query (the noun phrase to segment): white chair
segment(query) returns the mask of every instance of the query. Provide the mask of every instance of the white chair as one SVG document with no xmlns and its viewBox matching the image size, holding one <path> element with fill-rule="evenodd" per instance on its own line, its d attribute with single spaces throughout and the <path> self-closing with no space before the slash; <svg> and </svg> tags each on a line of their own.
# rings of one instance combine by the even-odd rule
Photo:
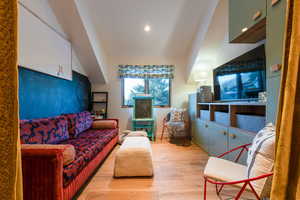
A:
<svg viewBox="0 0 300 200">
<path fill-rule="evenodd" d="M 204 171 L 204 200 L 206 200 L 207 186 L 207 182 L 215 185 L 217 195 L 219 195 L 224 186 L 232 186 L 240 188 L 238 193 L 234 199 L 237 200 L 241 197 L 242 193 L 246 190 L 252 192 L 256 197 L 259 200 L 264 197 L 268 197 L 270 193 L 273 172 L 274 158 L 275 136 L 275 129 L 273 125 L 268 125 L 258 133 L 254 139 L 251 147 L 247 148 L 252 144 L 246 144 L 235 148 L 217 157 L 210 157 Z M 240 151 L 237 156 L 234 162 L 223 159 L 222 158 L 226 155 L 236 151 Z M 242 165 L 237 163 L 242 154 L 248 151 L 247 165 Z"/>
</svg>

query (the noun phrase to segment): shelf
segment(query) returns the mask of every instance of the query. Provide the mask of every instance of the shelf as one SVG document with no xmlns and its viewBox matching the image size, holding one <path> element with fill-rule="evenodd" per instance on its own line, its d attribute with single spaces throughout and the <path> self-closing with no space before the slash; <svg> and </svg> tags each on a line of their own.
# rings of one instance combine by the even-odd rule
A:
<svg viewBox="0 0 300 200">
<path fill-rule="evenodd" d="M 109 103 L 106 101 L 94 101 L 91 103 Z"/>
<path fill-rule="evenodd" d="M 108 114 L 108 92 L 92 92 L 92 99 L 91 104 L 92 102 L 92 108 L 93 112 L 97 114 L 102 115 L 104 119 L 107 118 Z"/>
<path fill-rule="evenodd" d="M 239 105 L 254 106 L 265 106 L 266 104 L 267 103 L 257 102 L 213 102 L 211 103 L 196 103 L 199 105 Z"/>
<path fill-rule="evenodd" d="M 266 106 L 265 103 L 257 102 L 216 102 L 212 103 L 197 103 L 197 117 L 198 119 L 216 123 L 228 127 L 238 128 L 245 131 L 256 132 L 263 128 L 265 125 Z"/>
</svg>

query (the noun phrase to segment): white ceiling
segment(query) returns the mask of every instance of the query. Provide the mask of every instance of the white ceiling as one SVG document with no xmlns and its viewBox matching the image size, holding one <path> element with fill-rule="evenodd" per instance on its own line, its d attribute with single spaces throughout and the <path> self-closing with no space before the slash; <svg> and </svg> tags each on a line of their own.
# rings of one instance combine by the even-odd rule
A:
<svg viewBox="0 0 300 200">
<path fill-rule="evenodd" d="M 200 24 L 210 10 L 208 8 L 212 0 L 90 0 L 82 2 L 89 11 L 89 17 L 94 26 L 96 32 L 101 41 L 104 50 L 107 56 L 112 57 L 130 57 L 147 56 L 152 57 L 159 56 L 187 58 L 190 52 L 192 44 L 197 33 Z M 143 29 L 146 24 L 151 25 L 151 31 L 147 34 Z"/>
</svg>

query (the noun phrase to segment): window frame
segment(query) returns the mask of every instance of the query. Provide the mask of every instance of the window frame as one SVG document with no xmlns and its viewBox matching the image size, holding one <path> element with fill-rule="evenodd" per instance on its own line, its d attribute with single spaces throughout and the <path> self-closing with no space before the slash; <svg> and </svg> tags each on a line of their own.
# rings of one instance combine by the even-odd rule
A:
<svg viewBox="0 0 300 200">
<path fill-rule="evenodd" d="M 125 90 L 124 92 L 125 86 L 125 78 L 121 78 L 121 87 L 122 103 L 121 108 L 131 108 L 134 106 L 132 105 L 125 105 Z M 169 93 L 168 104 L 164 105 L 153 105 L 154 108 L 170 108 L 171 106 L 171 102 L 172 86 L 172 79 L 169 79 Z M 142 79 L 144 80 L 145 94 L 149 94 L 149 79 Z M 166 78 L 165 78 L 163 79 L 168 79 Z"/>
</svg>

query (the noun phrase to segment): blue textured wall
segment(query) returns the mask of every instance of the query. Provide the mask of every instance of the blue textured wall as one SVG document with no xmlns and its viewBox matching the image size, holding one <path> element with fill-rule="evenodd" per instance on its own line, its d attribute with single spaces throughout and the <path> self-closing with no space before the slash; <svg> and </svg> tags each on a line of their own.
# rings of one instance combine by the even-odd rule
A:
<svg viewBox="0 0 300 200">
<path fill-rule="evenodd" d="M 73 80 L 71 81 L 59 78 L 49 75 L 31 70 L 19 66 L 19 94 L 20 116 L 21 119 L 28 119 L 41 118 L 55 116 L 65 113 L 73 113 L 80 112 L 86 110 L 90 110 L 91 84 L 87 77 L 73 71 Z"/>
</svg>

